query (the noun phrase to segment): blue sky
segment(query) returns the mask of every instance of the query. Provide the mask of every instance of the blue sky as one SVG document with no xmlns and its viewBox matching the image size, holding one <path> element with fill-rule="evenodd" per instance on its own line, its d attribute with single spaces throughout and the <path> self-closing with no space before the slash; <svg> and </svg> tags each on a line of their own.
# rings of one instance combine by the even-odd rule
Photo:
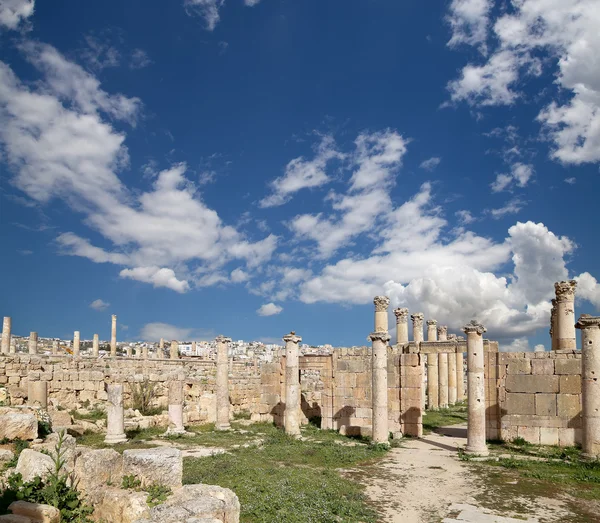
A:
<svg viewBox="0 0 600 523">
<path fill-rule="evenodd" d="M 597 235 L 593 232 L 600 158 L 600 64 L 598 60 L 600 8 L 594 0 L 495 2 L 491 0 L 414 1 L 372 0 L 227 0 L 64 2 L 5 0 L 0 5 L 0 229 L 3 237 L 1 313 L 13 317 L 13 333 L 69 337 L 74 330 L 109 338 L 110 314 L 118 314 L 120 339 L 209 338 L 219 333 L 237 338 L 275 341 L 294 329 L 310 344 L 362 345 L 372 328 L 373 295 L 388 294 L 393 304 L 434 318 L 454 332 L 475 316 L 508 351 L 549 344 L 548 329 L 553 282 L 571 277 L 579 280 L 577 312 L 597 313 L 600 306 Z"/>
</svg>

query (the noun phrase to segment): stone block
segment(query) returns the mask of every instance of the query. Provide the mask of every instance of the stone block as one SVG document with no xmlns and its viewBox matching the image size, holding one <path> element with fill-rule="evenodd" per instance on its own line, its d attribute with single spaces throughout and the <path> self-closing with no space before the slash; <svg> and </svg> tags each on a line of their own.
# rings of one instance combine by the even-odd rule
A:
<svg viewBox="0 0 600 523">
<path fill-rule="evenodd" d="M 15 472 L 16 472 L 21 474 L 24 482 L 30 481 L 37 476 L 41 477 L 43 480 L 54 468 L 54 463 L 52 459 L 49 455 L 30 449 L 25 449 L 20 453 Z"/>
<path fill-rule="evenodd" d="M 559 393 L 559 376 L 529 375 L 509 375 L 506 377 L 505 386 L 507 392 L 522 393 Z"/>
<path fill-rule="evenodd" d="M 580 395 L 572 394 L 559 394 L 557 397 L 557 413 L 559 417 L 570 419 L 580 416 L 581 410 L 581 400 Z"/>
<path fill-rule="evenodd" d="M 508 371 L 507 371 L 509 375 L 516 375 L 531 374 L 531 360 L 526 358 L 522 358 L 524 359 L 511 360 L 508 365 Z"/>
<path fill-rule="evenodd" d="M 138 477 L 144 486 L 154 483 L 159 483 L 174 488 L 182 486 L 182 476 L 183 472 L 181 451 L 173 448 L 153 448 L 151 449 L 141 449 L 125 450 L 123 453 L 123 469 L 126 474 L 132 474 Z"/>
<path fill-rule="evenodd" d="M 34 503 L 23 501 L 16 501 L 12 503 L 8 507 L 13 513 L 13 514 L 26 517 L 37 523 L 60 523 L 61 519 L 60 511 L 54 507 L 49 505 Z"/>
<path fill-rule="evenodd" d="M 558 433 L 560 429 L 556 428 L 540 428 L 540 444 L 545 445 L 559 445 L 559 435 Z"/>
<path fill-rule="evenodd" d="M 581 375 L 581 359 L 557 359 L 555 362 L 555 374 L 560 375 Z"/>
<path fill-rule="evenodd" d="M 85 492 L 97 487 L 111 484 L 120 486 L 123 474 L 123 458 L 119 453 L 112 449 L 78 449 L 75 461 L 74 472 L 78 481 L 78 488 Z"/>
<path fill-rule="evenodd" d="M 532 374 L 537 375 L 554 375 L 554 359 L 535 359 L 531 360 Z"/>
<path fill-rule="evenodd" d="M 561 375 L 559 379 L 560 394 L 581 394 L 581 375 Z"/>
<path fill-rule="evenodd" d="M 511 415 L 514 414 L 535 414 L 536 407 L 535 406 L 535 394 L 513 393 L 506 393 L 506 401 L 504 405 L 507 414 Z"/>
<path fill-rule="evenodd" d="M 540 444 L 540 427 L 524 427 L 518 426 L 517 431 L 518 437 L 525 439 L 528 442 L 534 444 Z"/>
<path fill-rule="evenodd" d="M 0 523 L 35 523 L 29 518 L 24 516 L 11 514 L 7 514 L 5 515 L 1 515 L 0 518 Z"/>
<path fill-rule="evenodd" d="M 568 446 L 574 446 L 577 444 L 581 443 L 581 430 L 572 428 L 559 428 L 558 431 L 559 443 L 558 443 L 561 447 Z"/>
<path fill-rule="evenodd" d="M 35 440 L 38 436 L 38 422 L 36 416 L 30 413 L 10 412 L 0 415 L 0 439 L 15 440 L 13 439 L 30 440 Z"/>
<path fill-rule="evenodd" d="M 556 404 L 557 404 L 556 398 L 557 394 L 540 394 L 535 394 L 535 414 L 545 416 L 556 416 L 557 410 Z"/>
</svg>

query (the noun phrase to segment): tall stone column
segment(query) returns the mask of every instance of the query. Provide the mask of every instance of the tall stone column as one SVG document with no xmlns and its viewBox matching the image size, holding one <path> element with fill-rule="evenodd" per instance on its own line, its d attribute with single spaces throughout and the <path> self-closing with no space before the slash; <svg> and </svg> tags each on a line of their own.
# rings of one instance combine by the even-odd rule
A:
<svg viewBox="0 0 600 523">
<path fill-rule="evenodd" d="M 438 365 L 439 367 L 438 372 L 439 380 L 438 378 L 439 398 L 439 408 L 448 408 L 448 374 L 449 370 L 448 359 L 448 353 L 438 353 Z"/>
<path fill-rule="evenodd" d="M 58 340 L 53 340 L 52 345 L 52 355 L 57 355 L 59 351 L 59 344 Z"/>
<path fill-rule="evenodd" d="M 127 346 L 126 351 L 126 357 L 131 358 L 133 357 L 133 348 L 131 346 Z"/>
<path fill-rule="evenodd" d="M 142 347 L 142 354 L 141 354 L 143 359 L 148 359 L 149 355 L 148 352 L 148 348 L 149 347 L 146 346 Z"/>
<path fill-rule="evenodd" d="M 28 349 L 29 354 L 37 354 L 38 344 L 38 336 L 37 332 L 36 332 L 31 331 L 30 334 L 29 340 Z"/>
<path fill-rule="evenodd" d="M 473 320 L 462 329 L 467 335 L 467 375 L 468 397 L 468 427 L 466 452 L 483 456 L 489 455 L 486 443 L 485 392 L 484 369 L 484 360 L 483 333 L 487 331 L 484 326 Z"/>
<path fill-rule="evenodd" d="M 47 399 L 48 391 L 48 381 L 28 381 L 28 404 L 34 406 L 38 406 L 44 409 L 46 409 L 48 405 Z"/>
<path fill-rule="evenodd" d="M 170 359 L 179 359 L 179 345 L 177 341 L 172 339 L 171 343 L 170 352 Z"/>
<path fill-rule="evenodd" d="M 448 339 L 448 327 L 446 326 L 438 326 L 437 329 L 437 337 L 438 341 L 447 341 Z"/>
<path fill-rule="evenodd" d="M 415 343 L 419 343 L 424 340 L 423 333 L 423 323 L 424 317 L 423 313 L 416 313 L 412 315 L 411 314 L 411 318 L 413 326 L 413 339 Z"/>
<path fill-rule="evenodd" d="M 196 341 L 194 341 L 192 342 L 191 355 L 197 356 L 197 345 Z"/>
<path fill-rule="evenodd" d="M 167 430 L 167 434 L 183 434 L 186 432 L 183 422 L 183 411 L 184 403 L 183 382 L 180 380 L 174 380 L 169 382 L 168 387 L 168 408 L 169 426 Z"/>
<path fill-rule="evenodd" d="M 551 340 L 551 350 L 557 350 L 558 346 L 557 331 L 557 327 L 556 323 L 557 319 L 557 300 L 552 298 L 551 302 L 552 304 L 550 322 L 550 328 L 549 332 Z"/>
<path fill-rule="evenodd" d="M 93 339 L 92 352 L 92 356 L 94 357 L 98 357 L 99 355 L 99 336 L 98 334 L 94 334 Z"/>
<path fill-rule="evenodd" d="M 80 331 L 74 331 L 73 344 L 73 357 L 79 357 L 80 353 Z"/>
<path fill-rule="evenodd" d="M 216 338 L 217 351 L 216 370 L 216 421 L 215 428 L 218 430 L 226 430 L 230 429 L 230 409 L 229 386 L 229 345 L 232 339 L 221 335 Z"/>
<path fill-rule="evenodd" d="M 286 360 L 286 392 L 285 401 L 284 424 L 285 432 L 289 435 L 296 436 L 300 436 L 300 405 L 301 401 L 299 371 L 299 344 L 302 340 L 301 336 L 297 336 L 293 330 L 290 334 L 284 336 Z"/>
<path fill-rule="evenodd" d="M 408 330 L 408 308 L 397 308 L 393 311 L 396 317 L 396 334 L 397 344 L 404 344 L 408 343 L 409 339 Z"/>
<path fill-rule="evenodd" d="M 373 443 L 378 443 L 387 444 L 389 439 L 388 418 L 388 390 L 387 367 L 387 347 L 390 337 L 388 331 L 372 332 L 370 336 L 372 344 L 372 439 Z"/>
<path fill-rule="evenodd" d="M 387 296 L 377 296 L 374 298 L 375 312 L 375 325 L 374 332 L 388 332 L 388 309 L 390 301 Z"/>
<path fill-rule="evenodd" d="M 458 350 L 455 355 L 456 361 L 456 375 L 457 397 L 457 402 L 463 401 L 465 399 L 464 376 L 464 355 L 462 351 Z"/>
<path fill-rule="evenodd" d="M 580 316 L 575 328 L 581 329 L 582 353 L 582 444 L 583 456 L 590 459 L 600 458 L 600 341 L 600 317 L 593 317 L 585 314 Z"/>
<path fill-rule="evenodd" d="M 111 357 L 115 357 L 117 353 L 117 317 L 116 315 L 112 315 L 111 331 L 111 335 L 110 350 Z"/>
<path fill-rule="evenodd" d="M 452 353 L 447 353 L 448 367 L 448 405 L 454 405 L 457 401 L 457 380 L 456 355 L 453 351 Z"/>
<path fill-rule="evenodd" d="M 11 332 L 11 317 L 4 317 L 3 320 L 2 336 L 1 347 L 1 354 L 7 354 L 10 352 Z"/>
<path fill-rule="evenodd" d="M 159 359 L 164 359 L 164 340 L 165 339 L 161 338 L 159 344 L 158 351 L 157 349 L 156 357 Z"/>
<path fill-rule="evenodd" d="M 438 382 L 439 378 L 438 355 L 435 353 L 427 354 L 427 384 L 428 406 L 429 410 L 437 410 L 439 407 L 439 391 Z"/>
<path fill-rule="evenodd" d="M 556 332 L 554 335 L 556 339 L 556 350 L 562 350 L 566 349 L 573 350 L 577 348 L 576 342 L 575 321 L 575 309 L 574 305 L 575 297 L 575 291 L 577 283 L 574 279 L 569 281 L 563 281 L 555 283 L 556 301 Z"/>
<path fill-rule="evenodd" d="M 437 332 L 437 320 L 431 319 L 427 321 L 427 341 L 434 342 L 434 341 L 438 341 Z"/>
<path fill-rule="evenodd" d="M 108 397 L 107 408 L 107 433 L 104 441 L 108 444 L 114 444 L 126 442 L 127 440 L 124 428 L 123 386 L 124 385 L 115 383 L 106 385 Z"/>
</svg>

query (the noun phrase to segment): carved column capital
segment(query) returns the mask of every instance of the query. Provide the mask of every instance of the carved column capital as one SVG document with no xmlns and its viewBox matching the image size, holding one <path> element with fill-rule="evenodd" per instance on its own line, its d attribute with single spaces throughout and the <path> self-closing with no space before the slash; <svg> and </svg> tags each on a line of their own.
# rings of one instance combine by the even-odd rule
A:
<svg viewBox="0 0 600 523">
<path fill-rule="evenodd" d="M 373 341 L 379 340 L 385 342 L 387 342 L 391 339 L 389 333 L 384 331 L 380 331 L 382 332 L 372 332 L 369 336 L 370 341 L 375 342 Z"/>
<path fill-rule="evenodd" d="M 283 341 L 287 343 L 290 342 L 295 343 L 299 343 L 303 340 L 302 339 L 301 337 L 296 335 L 294 330 L 290 332 L 290 333 L 284 336 L 283 337 Z"/>
<path fill-rule="evenodd" d="M 463 331 L 467 334 L 475 333 L 481 335 L 488 330 L 480 323 L 475 320 L 471 320 L 471 322 L 470 323 L 463 327 Z"/>
<path fill-rule="evenodd" d="M 231 343 L 232 341 L 232 339 L 223 335 L 220 335 L 216 337 L 215 340 L 217 343 Z"/>
<path fill-rule="evenodd" d="M 447 335 L 447 334 L 448 328 L 447 326 L 438 326 L 437 329 L 438 336 L 446 334 L 447 336 L 447 339 L 451 339 L 450 338 L 451 335 Z"/>
<path fill-rule="evenodd" d="M 433 319 L 430 319 L 426 321 L 426 322 L 428 326 L 436 326 L 437 324 L 437 320 Z"/>
<path fill-rule="evenodd" d="M 571 280 L 567 281 L 555 282 L 555 288 L 556 298 L 557 302 L 574 301 L 575 297 L 575 292 L 577 284 L 576 280 Z"/>
<path fill-rule="evenodd" d="M 411 319 L 413 323 L 413 325 L 418 326 L 423 326 L 424 314 L 419 312 L 412 315 L 411 314 Z"/>
<path fill-rule="evenodd" d="M 397 308 L 393 311 L 396 317 L 397 321 L 397 323 L 407 323 L 409 310 L 407 309 L 409 308 Z"/>
<path fill-rule="evenodd" d="M 388 308 L 390 303 L 390 299 L 386 296 L 376 296 L 373 301 L 375 306 L 375 311 L 378 312 L 383 312 L 387 311 Z"/>
<path fill-rule="evenodd" d="M 576 329 L 581 329 L 600 328 L 600 317 L 598 316 L 595 317 L 588 314 L 582 314 L 579 319 L 575 325 Z"/>
</svg>

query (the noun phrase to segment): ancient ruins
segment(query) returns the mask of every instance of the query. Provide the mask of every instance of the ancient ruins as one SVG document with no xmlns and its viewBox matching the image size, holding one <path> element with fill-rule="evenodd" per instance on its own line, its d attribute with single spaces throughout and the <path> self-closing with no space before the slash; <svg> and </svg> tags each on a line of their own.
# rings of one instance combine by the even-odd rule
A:
<svg viewBox="0 0 600 523">
<path fill-rule="evenodd" d="M 422 422 L 427 410 L 435 410 L 464 400 L 468 400 L 468 437 L 465 452 L 484 457 L 488 452 L 486 440 L 512 440 L 518 437 L 534 444 L 566 446 L 581 445 L 586 458 L 600 458 L 600 318 L 582 314 L 576 322 L 574 306 L 576 281 L 556 282 L 550 329 L 552 350 L 544 352 L 498 352 L 498 343 L 484 338 L 485 326 L 473 320 L 461 329 L 465 337 L 451 334 L 446 327 L 418 312 L 410 314 L 414 339 L 409 340 L 408 320 L 410 311 L 401 307 L 392 311 L 396 321 L 396 339 L 391 343 L 388 323 L 390 302 L 386 296 L 374 297 L 374 330 L 369 336 L 372 347 L 334 350 L 330 355 L 299 355 L 300 336 L 293 331 L 283 337 L 285 348 L 272 363 L 230 361 L 228 357 L 228 337 L 218 336 L 216 361 L 179 355 L 177 341 L 170 342 L 170 358 L 164 359 L 162 339 L 157 355 L 149 352 L 117 358 L 117 317 L 112 315 L 111 358 L 98 358 L 98 338 L 95 334 L 92 356 L 82 356 L 79 350 L 79 331 L 74 332 L 73 354 L 58 354 L 56 345 L 50 355 L 38 354 L 38 334 L 31 332 L 27 354 L 16 353 L 11 343 L 11 317 L 4 317 L 0 363 L 0 380 L 7 407 L 0 407 L 0 434 L 10 438 L 15 416 L 31 417 L 41 411 L 49 413 L 55 430 L 64 426 L 71 431 L 86 430 L 64 416 L 64 411 L 83 405 L 102 405 L 107 414 L 105 442 L 112 445 L 126 440 L 126 425 L 137 423 L 162 424 L 169 433 L 182 434 L 189 423 L 214 422 L 217 430 L 228 430 L 235 412 L 250 412 L 252 420 L 274 422 L 292 436 L 300 436 L 300 426 L 319 416 L 322 428 L 369 436 L 374 443 L 387 444 L 390 437 L 423 436 Z M 149 419 L 124 419 L 124 408 L 130 404 L 133 384 L 145 382 L 155 383 L 155 404 L 169 412 Z M 135 454 L 119 457 L 104 451 L 88 451 L 75 460 L 74 469 L 81 470 L 80 460 L 94 462 L 90 452 L 104 452 L 117 471 L 143 461 L 160 464 L 170 460 L 176 486 L 182 488 L 179 472 L 181 457 L 146 452 L 143 459 Z M 237 521 L 233 492 L 227 499 L 227 516 L 217 521 Z M 96 504 L 103 506 L 115 501 L 97 494 Z M 576 329 L 581 330 L 581 349 L 577 348 Z M 29 440 L 37 438 L 37 432 L 27 427 Z M 179 497 L 189 499 L 189 492 Z"/>
</svg>

